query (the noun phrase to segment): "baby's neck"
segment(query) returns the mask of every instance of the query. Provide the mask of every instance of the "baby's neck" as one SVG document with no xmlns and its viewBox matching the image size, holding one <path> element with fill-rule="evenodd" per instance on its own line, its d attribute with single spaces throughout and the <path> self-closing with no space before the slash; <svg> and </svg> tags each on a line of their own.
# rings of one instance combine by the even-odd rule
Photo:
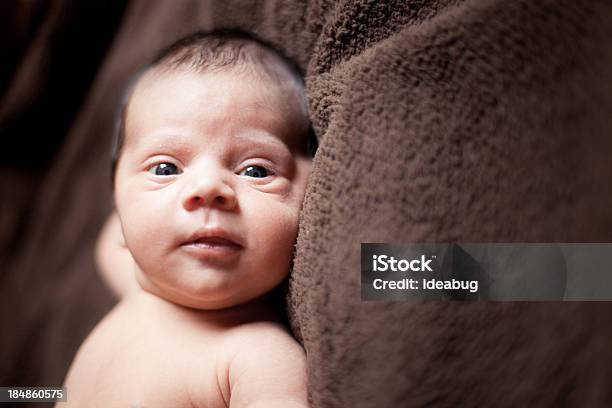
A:
<svg viewBox="0 0 612 408">
<path fill-rule="evenodd" d="M 126 301 L 135 301 L 139 302 L 160 316 L 165 316 L 177 320 L 196 320 L 202 323 L 206 323 L 218 325 L 234 324 L 239 321 L 260 320 L 272 320 L 276 321 L 278 319 L 271 307 L 267 298 L 263 297 L 243 304 L 221 309 L 204 310 L 186 307 L 172 302 L 164 298 L 151 293 L 139 287 Z"/>
</svg>

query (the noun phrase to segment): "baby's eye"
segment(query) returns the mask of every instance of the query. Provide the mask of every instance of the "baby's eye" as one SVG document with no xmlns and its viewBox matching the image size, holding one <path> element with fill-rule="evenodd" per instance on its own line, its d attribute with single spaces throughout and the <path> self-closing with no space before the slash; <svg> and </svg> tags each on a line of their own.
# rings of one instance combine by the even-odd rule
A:
<svg viewBox="0 0 612 408">
<path fill-rule="evenodd" d="M 160 176 L 166 176 L 177 175 L 183 172 L 173 164 L 169 163 L 160 163 L 151 167 L 148 171 L 153 174 Z"/>
<path fill-rule="evenodd" d="M 268 176 L 270 172 L 264 167 L 260 166 L 248 166 L 238 174 L 241 175 L 245 175 L 249 177 L 260 178 L 264 178 Z"/>
</svg>

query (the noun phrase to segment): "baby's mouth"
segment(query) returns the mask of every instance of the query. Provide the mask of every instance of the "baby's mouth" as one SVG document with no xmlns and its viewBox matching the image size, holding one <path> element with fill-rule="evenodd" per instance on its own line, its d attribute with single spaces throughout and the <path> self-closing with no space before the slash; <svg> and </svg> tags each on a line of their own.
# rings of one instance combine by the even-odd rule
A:
<svg viewBox="0 0 612 408">
<path fill-rule="evenodd" d="M 224 262 L 233 262 L 238 258 L 244 248 L 240 236 L 224 229 L 219 227 L 205 227 L 196 231 L 184 241 L 181 247 L 186 253 L 203 261 Z"/>
<path fill-rule="evenodd" d="M 242 249 L 242 246 L 231 240 L 220 237 L 213 236 L 209 237 L 202 237 L 185 243 L 185 245 L 197 248 L 219 249 L 221 250 L 225 249 L 230 250 L 238 250 Z"/>
<path fill-rule="evenodd" d="M 208 236 L 191 240 L 184 243 L 181 248 L 188 254 L 204 262 L 224 263 L 236 261 L 242 252 L 243 247 L 235 242 L 226 238 L 214 236 Z"/>
</svg>

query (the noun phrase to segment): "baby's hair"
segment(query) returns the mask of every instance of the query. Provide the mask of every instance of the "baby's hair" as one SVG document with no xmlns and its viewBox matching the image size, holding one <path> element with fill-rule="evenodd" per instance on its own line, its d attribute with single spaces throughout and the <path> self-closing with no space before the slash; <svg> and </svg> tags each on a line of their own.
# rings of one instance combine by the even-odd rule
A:
<svg viewBox="0 0 612 408">
<path fill-rule="evenodd" d="M 219 29 L 212 31 L 199 31 L 180 39 L 164 49 L 154 58 L 152 62 L 139 72 L 131 82 L 121 107 L 114 146 L 112 152 L 111 182 L 113 187 L 117 164 L 124 144 L 127 109 L 132 92 L 141 77 L 147 72 L 153 69 L 163 72 L 169 72 L 181 69 L 187 69 L 198 73 L 215 72 L 239 68 L 252 69 L 274 81 L 280 83 L 288 79 L 282 77 L 285 71 L 304 88 L 304 81 L 300 67 L 280 50 L 268 42 L 251 33 L 237 29 Z M 313 157 L 318 147 L 316 136 L 310 120 L 308 118 L 308 128 L 304 150 L 309 157 Z M 279 64 L 286 70 L 278 70 Z"/>
</svg>

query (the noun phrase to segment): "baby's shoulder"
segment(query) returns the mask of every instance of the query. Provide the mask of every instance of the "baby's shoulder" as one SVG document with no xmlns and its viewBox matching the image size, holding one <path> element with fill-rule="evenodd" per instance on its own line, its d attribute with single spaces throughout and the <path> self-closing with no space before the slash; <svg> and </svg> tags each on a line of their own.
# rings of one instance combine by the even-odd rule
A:
<svg viewBox="0 0 612 408">
<path fill-rule="evenodd" d="M 231 358 L 230 371 L 237 372 L 254 369 L 259 372 L 263 371 L 267 367 L 279 366 L 283 365 L 294 367 L 303 366 L 305 361 L 305 353 L 300 344 L 292 337 L 287 328 L 279 323 L 266 321 L 249 323 L 238 328 L 228 335 L 225 343 L 228 349 L 228 354 Z"/>
<path fill-rule="evenodd" d="M 236 352 L 259 350 L 260 351 L 271 349 L 278 349 L 278 347 L 296 349 L 301 349 L 297 342 L 291 335 L 286 327 L 279 322 L 266 320 L 262 321 L 256 321 L 250 322 L 234 327 L 226 332 L 224 336 L 224 342 L 225 346 Z"/>
<path fill-rule="evenodd" d="M 294 393 L 305 394 L 305 382 L 306 364 L 304 351 L 283 325 L 273 321 L 253 321 L 228 328 L 220 335 L 216 337 L 214 370 L 216 377 L 217 389 L 228 404 L 231 398 L 232 403 L 237 406 L 244 406 L 235 402 L 248 399 L 259 394 L 272 395 L 286 392 L 289 396 Z M 190 394 L 197 400 L 205 401 L 201 382 L 197 381 L 192 383 Z M 288 387 L 289 391 L 284 389 Z"/>
<path fill-rule="evenodd" d="M 232 404 L 238 406 L 297 407 L 306 407 L 306 392 L 307 374 L 306 353 L 285 327 L 278 323 L 268 322 L 258 322 L 245 325 L 228 334 L 227 344 L 230 349 L 231 360 L 227 366 L 227 382 L 230 390 Z"/>
</svg>

